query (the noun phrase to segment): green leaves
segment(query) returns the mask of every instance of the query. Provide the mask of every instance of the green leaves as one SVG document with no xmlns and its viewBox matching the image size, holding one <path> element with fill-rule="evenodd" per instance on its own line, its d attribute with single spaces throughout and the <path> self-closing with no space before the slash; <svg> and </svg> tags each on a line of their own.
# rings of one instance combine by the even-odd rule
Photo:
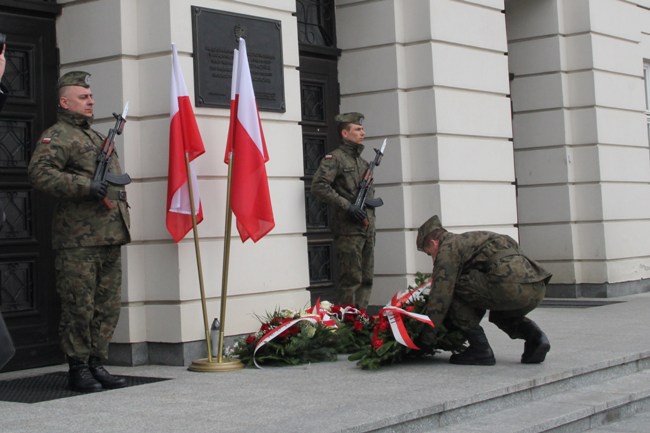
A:
<svg viewBox="0 0 650 433">
<path fill-rule="evenodd" d="M 303 320 L 290 324 L 294 321 L 301 318 L 301 312 L 286 309 L 282 309 L 258 318 L 261 322 L 261 326 L 258 332 L 237 340 L 233 349 L 233 354 L 238 357 L 246 366 L 254 366 L 256 361 L 258 365 L 297 365 L 306 363 L 326 361 L 336 361 L 338 353 L 350 353 L 358 350 L 369 341 L 369 332 L 370 320 L 364 312 L 357 311 L 353 314 L 349 313 L 343 315 L 343 320 L 335 319 L 336 327 L 326 326 L 321 322 L 315 323 L 311 321 Z M 274 338 L 267 338 L 271 333 L 280 329 L 282 331 Z M 261 339 L 266 337 L 267 341 L 254 351 Z M 332 311 L 340 311 L 340 306 L 331 306 Z"/>
<path fill-rule="evenodd" d="M 353 361 L 363 369 L 375 370 L 383 366 L 403 362 L 409 359 L 427 356 L 441 350 L 452 351 L 460 351 L 464 348 L 465 338 L 461 331 L 448 329 L 447 323 L 436 324 L 436 334 L 430 339 L 436 343 L 431 346 L 426 340 L 426 350 L 417 350 L 406 347 L 396 341 L 387 318 L 382 315 L 369 318 L 365 311 L 356 310 L 351 306 L 341 306 L 323 302 L 326 307 L 322 309 L 331 318 L 335 317 L 336 327 L 326 326 L 321 322 L 302 320 L 292 323 L 297 320 L 303 318 L 302 313 L 287 309 L 277 310 L 263 318 L 260 317 L 261 326 L 258 332 L 239 339 L 232 350 L 246 366 L 261 365 L 297 365 L 306 363 L 336 360 L 338 354 L 348 353 L 348 361 Z M 423 285 L 430 279 L 430 275 L 418 273 L 415 280 L 420 290 L 413 292 L 414 288 L 407 288 L 412 294 L 405 297 L 401 295 L 400 308 L 413 313 L 426 314 L 429 288 Z M 404 314 L 402 321 L 408 335 L 416 346 L 420 346 L 418 339 L 421 333 L 430 326 Z M 260 339 L 268 340 L 255 351 Z M 269 340 L 271 333 L 281 331 L 273 338 Z M 420 293 L 417 297 L 412 293 Z"/>
</svg>

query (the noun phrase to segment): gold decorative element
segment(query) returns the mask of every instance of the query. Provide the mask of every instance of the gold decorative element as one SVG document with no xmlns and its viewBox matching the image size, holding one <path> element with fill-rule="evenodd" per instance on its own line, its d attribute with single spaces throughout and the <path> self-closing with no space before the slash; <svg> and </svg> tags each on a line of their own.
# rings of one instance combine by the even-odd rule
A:
<svg viewBox="0 0 650 433">
<path fill-rule="evenodd" d="M 230 358 L 223 358 L 222 362 L 215 361 L 211 361 L 207 358 L 200 359 L 194 360 L 188 369 L 195 372 L 209 372 L 232 371 L 242 369 L 244 368 L 244 364 L 238 359 Z"/>
</svg>

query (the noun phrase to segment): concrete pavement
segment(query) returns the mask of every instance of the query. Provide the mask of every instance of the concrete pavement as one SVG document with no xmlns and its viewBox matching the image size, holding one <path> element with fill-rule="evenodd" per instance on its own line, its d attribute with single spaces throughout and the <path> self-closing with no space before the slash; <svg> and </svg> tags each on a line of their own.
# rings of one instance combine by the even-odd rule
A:
<svg viewBox="0 0 650 433">
<path fill-rule="evenodd" d="M 557 395 L 584 386 L 597 387 L 609 380 L 625 380 L 625 376 L 648 378 L 648 386 L 636 379 L 640 389 L 622 397 L 620 389 L 605 386 L 597 394 L 610 393 L 613 398 L 599 405 L 613 408 L 615 401 L 625 401 L 616 414 L 612 410 L 582 421 L 582 426 L 561 431 L 624 432 L 649 432 L 650 387 L 650 293 L 597 301 L 617 301 L 613 304 L 583 308 L 539 308 L 529 315 L 548 333 L 552 347 L 546 361 L 539 365 L 522 365 L 519 361 L 523 347 L 523 341 L 511 340 L 487 321 L 483 324 L 498 361 L 494 367 L 448 365 L 448 352 L 406 364 L 369 371 L 362 370 L 342 355 L 338 361 L 291 367 L 250 368 L 228 372 L 195 373 L 184 367 L 156 366 L 108 367 L 115 374 L 167 378 L 172 380 L 33 404 L 0 402 L 0 429 L 1 433 L 118 432 L 294 432 L 439 431 L 470 431 L 479 432 L 534 431 L 499 419 L 491 426 L 480 421 L 502 410 L 524 404 L 536 396 L 558 399 Z M 0 374 L 0 381 L 55 371 L 66 371 L 65 365 Z M 463 430 L 462 423 L 471 422 L 471 430 Z M 621 424 L 608 424 L 619 416 Z M 642 424 L 646 430 L 633 430 Z M 562 409 L 571 403 L 560 403 Z M 629 430 L 616 430 L 616 425 Z"/>
</svg>

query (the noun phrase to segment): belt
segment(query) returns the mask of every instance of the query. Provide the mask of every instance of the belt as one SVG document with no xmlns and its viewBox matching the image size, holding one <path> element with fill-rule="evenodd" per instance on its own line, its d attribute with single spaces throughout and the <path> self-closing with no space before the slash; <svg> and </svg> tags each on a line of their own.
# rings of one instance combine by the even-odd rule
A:
<svg viewBox="0 0 650 433">
<path fill-rule="evenodd" d="M 127 192 L 124 190 L 109 190 L 107 194 L 107 197 L 112 200 L 127 201 Z"/>
</svg>

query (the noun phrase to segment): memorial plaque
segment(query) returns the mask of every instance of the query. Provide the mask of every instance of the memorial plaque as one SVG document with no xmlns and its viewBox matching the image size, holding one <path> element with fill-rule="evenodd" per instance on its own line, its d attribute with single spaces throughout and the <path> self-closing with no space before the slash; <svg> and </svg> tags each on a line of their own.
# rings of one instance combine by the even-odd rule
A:
<svg viewBox="0 0 650 433">
<path fill-rule="evenodd" d="M 280 21 L 232 13 L 192 6 L 193 24 L 193 37 L 195 88 L 195 100 L 197 106 L 227 108 L 230 104 L 232 74 L 233 52 L 238 46 L 238 38 L 243 37 L 246 41 L 246 45 L 254 90 L 259 110 L 286 112 L 284 92 L 281 29 Z"/>
</svg>

